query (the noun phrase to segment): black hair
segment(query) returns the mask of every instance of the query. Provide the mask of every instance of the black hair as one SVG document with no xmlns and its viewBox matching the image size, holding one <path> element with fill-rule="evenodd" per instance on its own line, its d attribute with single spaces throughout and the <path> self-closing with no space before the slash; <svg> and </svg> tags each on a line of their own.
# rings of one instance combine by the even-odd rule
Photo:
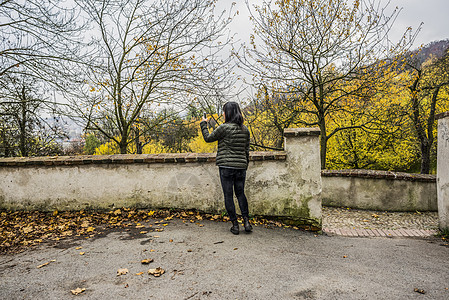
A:
<svg viewBox="0 0 449 300">
<path fill-rule="evenodd" d="M 228 102 L 223 106 L 223 110 L 225 114 L 225 123 L 234 123 L 240 126 L 244 125 L 243 124 L 243 117 L 239 106 L 238 103 L 234 102 Z"/>
</svg>

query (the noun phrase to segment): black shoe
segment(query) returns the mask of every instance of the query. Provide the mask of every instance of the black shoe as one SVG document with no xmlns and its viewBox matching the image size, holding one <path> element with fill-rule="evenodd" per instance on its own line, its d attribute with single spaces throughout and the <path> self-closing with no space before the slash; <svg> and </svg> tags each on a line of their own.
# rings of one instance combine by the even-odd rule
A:
<svg viewBox="0 0 449 300">
<path fill-rule="evenodd" d="M 238 235 L 239 233 L 239 225 L 237 220 L 236 220 L 232 222 L 233 224 L 233 225 L 230 229 L 231 233 L 236 234 L 234 235 Z"/>
<path fill-rule="evenodd" d="M 249 217 L 243 217 L 244 225 L 245 232 L 250 232 L 252 231 L 252 227 L 249 221 Z"/>
</svg>

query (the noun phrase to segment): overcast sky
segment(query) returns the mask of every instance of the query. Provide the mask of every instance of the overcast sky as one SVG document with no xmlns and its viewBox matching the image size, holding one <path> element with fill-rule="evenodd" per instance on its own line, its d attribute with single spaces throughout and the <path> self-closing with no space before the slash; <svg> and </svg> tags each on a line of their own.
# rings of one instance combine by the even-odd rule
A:
<svg viewBox="0 0 449 300">
<path fill-rule="evenodd" d="M 449 38 L 449 0 L 392 0 L 391 5 L 398 6 L 403 8 L 396 21 L 392 34 L 397 36 L 398 39 L 408 25 L 415 29 L 423 22 L 422 28 L 418 35 L 414 45 L 414 49 L 422 44 L 427 44 L 433 41 L 445 39 Z"/>
<path fill-rule="evenodd" d="M 449 39 L 449 0 L 391 0 L 389 6 L 391 12 L 397 6 L 402 9 L 398 17 L 395 22 L 390 35 L 391 41 L 398 41 L 409 25 L 416 30 L 423 21 L 422 27 L 413 45 L 413 49 L 419 47 L 422 43 L 424 45 L 436 40 Z M 218 0 L 218 8 L 228 8 L 232 2 L 236 2 L 235 9 L 239 11 L 239 15 L 236 16 L 231 27 L 232 31 L 237 33 L 237 38 L 243 42 L 247 42 L 249 35 L 252 31 L 252 25 L 249 19 L 249 14 L 244 0 Z M 250 0 L 250 3 L 259 4 L 263 1 L 260 0 Z M 380 0 L 385 4 L 389 0 Z"/>
</svg>

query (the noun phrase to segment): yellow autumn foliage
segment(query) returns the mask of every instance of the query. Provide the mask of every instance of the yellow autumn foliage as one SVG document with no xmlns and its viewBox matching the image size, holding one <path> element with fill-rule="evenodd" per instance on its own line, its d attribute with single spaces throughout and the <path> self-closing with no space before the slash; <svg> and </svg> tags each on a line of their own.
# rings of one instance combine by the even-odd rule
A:
<svg viewBox="0 0 449 300">
<path fill-rule="evenodd" d="M 95 149 L 95 151 L 94 155 L 106 155 L 119 154 L 120 152 L 120 150 L 117 143 L 113 141 L 111 141 L 101 145 Z"/>
<path fill-rule="evenodd" d="M 120 150 L 118 145 L 115 141 L 111 141 L 101 145 L 95 149 L 94 155 L 106 155 L 119 154 Z M 156 141 L 150 141 L 143 146 L 142 153 L 145 154 L 152 154 L 169 153 L 168 149 L 161 143 Z M 134 143 L 130 143 L 128 146 L 128 153 L 136 153 L 136 148 Z"/>
<path fill-rule="evenodd" d="M 197 153 L 212 153 L 217 151 L 218 146 L 218 142 L 209 143 L 205 142 L 202 134 L 200 128 L 198 131 L 198 135 L 194 138 L 191 141 L 188 145 L 192 152 Z"/>
</svg>

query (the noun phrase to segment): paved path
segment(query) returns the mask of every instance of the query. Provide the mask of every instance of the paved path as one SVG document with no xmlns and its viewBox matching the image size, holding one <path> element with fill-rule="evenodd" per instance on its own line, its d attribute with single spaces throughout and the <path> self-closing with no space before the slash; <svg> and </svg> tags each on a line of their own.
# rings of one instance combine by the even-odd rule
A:
<svg viewBox="0 0 449 300">
<path fill-rule="evenodd" d="M 329 235 L 337 235 L 353 237 L 428 237 L 436 234 L 438 227 L 438 216 L 437 212 L 387 212 L 369 211 L 341 208 L 323 207 L 323 231 Z"/>
<path fill-rule="evenodd" d="M 339 236 L 319 235 L 289 228 L 254 226 L 254 233 L 235 236 L 229 232 L 230 223 L 205 220 L 192 223 L 187 220 L 173 219 L 165 223 L 164 231 L 158 232 L 155 218 L 146 223 L 126 228 L 110 229 L 92 237 L 69 238 L 53 243 L 45 243 L 18 254 L 0 256 L 0 299 L 16 300 L 31 299 L 155 299 L 159 300 L 184 299 L 196 300 L 309 299 L 324 300 L 395 299 L 444 300 L 449 299 L 449 247 L 439 238 L 354 238 Z M 149 275 L 147 270 L 158 267 L 164 268 L 165 272 L 160 278 Z M 144 265 L 140 262 L 145 259 L 154 259 L 150 265 Z M 79 288 L 84 291 L 78 297 L 71 294 Z"/>
</svg>

